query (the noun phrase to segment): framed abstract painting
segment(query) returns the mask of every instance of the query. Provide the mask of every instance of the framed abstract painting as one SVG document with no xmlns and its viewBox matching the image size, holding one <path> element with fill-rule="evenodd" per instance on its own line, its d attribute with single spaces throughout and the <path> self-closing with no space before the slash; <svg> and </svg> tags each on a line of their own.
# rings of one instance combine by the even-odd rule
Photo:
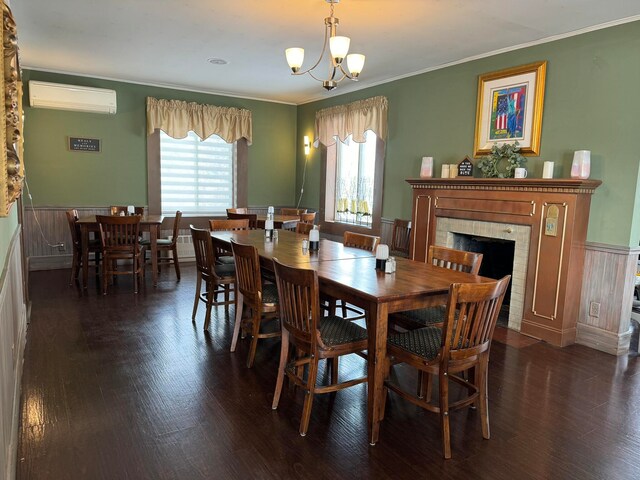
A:
<svg viewBox="0 0 640 480">
<path fill-rule="evenodd" d="M 485 74 L 479 76 L 474 149 L 474 157 L 488 154 L 494 144 L 519 143 L 521 153 L 525 155 L 539 155 L 544 98 L 546 67 L 547 62 L 543 61 L 499 71 Z"/>
</svg>

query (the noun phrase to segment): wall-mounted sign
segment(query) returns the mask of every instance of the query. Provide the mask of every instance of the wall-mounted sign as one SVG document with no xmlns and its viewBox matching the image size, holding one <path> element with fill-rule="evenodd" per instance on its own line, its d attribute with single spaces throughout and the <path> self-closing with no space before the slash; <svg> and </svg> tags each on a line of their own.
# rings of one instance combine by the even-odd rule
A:
<svg viewBox="0 0 640 480">
<path fill-rule="evenodd" d="M 101 152 L 101 140 L 93 138 L 68 137 L 68 147 L 70 151 L 93 152 Z"/>
<path fill-rule="evenodd" d="M 469 177 L 473 176 L 473 165 L 468 156 L 458 164 L 458 176 L 463 177 Z"/>
</svg>

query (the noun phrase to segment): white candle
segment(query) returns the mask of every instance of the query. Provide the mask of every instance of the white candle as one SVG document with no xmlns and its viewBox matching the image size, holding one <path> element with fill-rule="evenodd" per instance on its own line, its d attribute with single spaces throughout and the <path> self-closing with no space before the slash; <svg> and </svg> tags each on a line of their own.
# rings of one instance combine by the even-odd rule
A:
<svg viewBox="0 0 640 480">
<path fill-rule="evenodd" d="M 422 161 L 420 173 L 420 177 L 423 178 L 431 178 L 433 175 L 433 157 L 422 157 Z"/>
<path fill-rule="evenodd" d="M 389 249 L 388 245 L 380 244 L 376 250 L 376 269 L 378 270 L 385 271 L 386 262 L 389 256 Z"/>
<path fill-rule="evenodd" d="M 312 242 L 318 242 L 319 240 L 319 230 L 315 229 L 310 230 L 309 233 L 309 241 Z"/>
<path fill-rule="evenodd" d="M 543 178 L 545 178 L 549 179 L 553 178 L 554 162 L 549 161 L 545 161 L 543 167 Z"/>
<path fill-rule="evenodd" d="M 265 223 L 265 230 L 273 230 L 274 228 L 274 221 L 272 220 L 266 220 Z"/>
</svg>

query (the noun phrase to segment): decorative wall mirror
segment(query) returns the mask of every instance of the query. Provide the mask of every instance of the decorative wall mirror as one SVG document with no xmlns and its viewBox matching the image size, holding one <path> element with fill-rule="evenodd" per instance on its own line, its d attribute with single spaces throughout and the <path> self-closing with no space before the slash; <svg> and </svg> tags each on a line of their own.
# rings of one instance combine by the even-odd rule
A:
<svg viewBox="0 0 640 480">
<path fill-rule="evenodd" d="M 2 88 L 3 100 L 0 104 L 0 119 L 0 145 L 2 146 L 0 156 L 0 216 L 4 217 L 8 215 L 12 204 L 16 201 L 21 194 L 24 176 L 22 126 L 22 88 L 21 75 L 18 58 L 17 31 L 13 16 L 8 6 L 2 0 L 2 42 L 1 47 L 3 62 Z"/>
</svg>

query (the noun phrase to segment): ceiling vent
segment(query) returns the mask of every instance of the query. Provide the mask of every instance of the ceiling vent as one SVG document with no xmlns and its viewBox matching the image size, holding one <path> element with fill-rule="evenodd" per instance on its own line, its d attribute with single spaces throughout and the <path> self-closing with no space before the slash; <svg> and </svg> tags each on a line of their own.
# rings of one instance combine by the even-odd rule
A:
<svg viewBox="0 0 640 480">
<path fill-rule="evenodd" d="M 44 108 L 110 114 L 116 114 L 116 93 L 114 90 L 36 81 L 29 81 L 29 98 L 31 107 Z"/>
</svg>

